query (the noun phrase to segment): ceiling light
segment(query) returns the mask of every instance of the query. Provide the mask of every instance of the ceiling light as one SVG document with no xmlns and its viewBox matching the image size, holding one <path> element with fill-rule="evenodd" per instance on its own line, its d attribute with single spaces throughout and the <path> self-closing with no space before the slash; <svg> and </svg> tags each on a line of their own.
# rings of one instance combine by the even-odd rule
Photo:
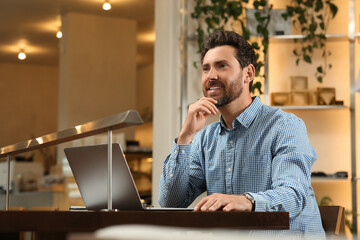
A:
<svg viewBox="0 0 360 240">
<path fill-rule="evenodd" d="M 26 59 L 26 55 L 23 49 L 21 49 L 18 55 L 18 59 L 21 60 L 22 60 Z"/>
<path fill-rule="evenodd" d="M 106 11 L 111 9 L 111 5 L 108 0 L 106 0 L 103 5 L 102 7 L 104 11 L 105 10 Z"/>
<path fill-rule="evenodd" d="M 63 35 L 61 31 L 59 29 L 56 34 L 56 37 L 60 39 L 60 37 L 61 39 Z"/>
</svg>

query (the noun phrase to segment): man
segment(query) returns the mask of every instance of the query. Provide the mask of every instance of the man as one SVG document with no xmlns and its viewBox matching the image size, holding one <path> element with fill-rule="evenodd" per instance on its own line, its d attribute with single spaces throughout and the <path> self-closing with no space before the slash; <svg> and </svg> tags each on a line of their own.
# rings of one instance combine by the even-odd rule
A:
<svg viewBox="0 0 360 240">
<path fill-rule="evenodd" d="M 307 235 L 324 235 L 319 211 L 311 184 L 311 168 L 318 156 L 309 141 L 304 122 L 294 115 L 273 107 L 263 105 L 258 97 L 251 98 L 250 91 L 257 67 L 255 52 L 249 44 L 238 34 L 228 31 L 219 31 L 210 35 L 204 43 L 201 56 L 202 70 L 202 88 L 205 97 L 190 105 L 185 122 L 173 146 L 172 152 L 165 160 L 161 177 L 159 203 L 165 207 L 187 207 L 202 193 L 207 191 L 208 196 L 203 198 L 195 207 L 194 211 L 288 211 L 290 215 L 290 230 Z M 221 112 L 220 121 L 203 128 L 208 117 Z"/>
</svg>

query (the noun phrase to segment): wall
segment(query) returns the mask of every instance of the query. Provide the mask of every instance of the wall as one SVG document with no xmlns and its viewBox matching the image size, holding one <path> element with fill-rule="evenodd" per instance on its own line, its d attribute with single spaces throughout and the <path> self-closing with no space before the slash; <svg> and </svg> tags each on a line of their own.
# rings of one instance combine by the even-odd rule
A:
<svg viewBox="0 0 360 240">
<path fill-rule="evenodd" d="M 57 130 L 58 83 L 58 68 L 54 66 L 26 64 L 24 63 L 13 64 L 7 63 L 0 63 L 0 87 L 1 91 L 0 98 L 0 147 L 1 147 L 27 140 L 33 137 L 37 137 Z M 38 151 L 28 153 L 25 155 L 29 156 L 35 153 L 35 161 L 41 161 Z"/>
<path fill-rule="evenodd" d="M 180 125 L 180 68 L 180 44 L 179 39 L 180 35 L 179 28 L 179 21 L 180 1 L 162 0 L 155 0 L 155 25 L 156 37 L 154 53 L 154 107 L 153 130 L 154 134 L 153 141 L 153 178 L 152 176 L 153 189 L 152 193 L 154 206 L 158 206 L 159 181 L 162 170 L 162 163 L 171 150 L 172 142 L 178 133 Z"/>
<path fill-rule="evenodd" d="M 22 141 L 27 140 L 32 136 L 39 136 L 47 133 L 56 131 L 57 125 L 58 82 L 58 68 L 51 66 L 44 66 L 40 65 L 0 63 L 0 87 L 1 91 L 0 98 L 0 107 L 1 111 L 0 124 L 0 146 L 12 144 Z"/>
<path fill-rule="evenodd" d="M 103 17 L 74 13 L 69 13 L 63 17 L 63 23 L 62 27 L 64 36 L 61 40 L 60 60 L 59 73 L 60 71 L 59 106 L 59 129 L 67 128 L 84 122 L 93 120 L 121 112 L 136 107 L 136 63 L 135 59 L 136 51 L 136 21 L 115 18 Z"/>
<path fill-rule="evenodd" d="M 148 111 L 153 112 L 153 95 L 154 89 L 153 87 L 154 83 L 153 78 L 154 80 L 154 66 L 155 65 L 151 64 L 150 65 L 139 68 L 138 67 L 137 76 L 137 86 L 136 93 L 137 97 L 136 108 L 143 118 L 148 118 L 147 113 L 150 112 Z M 151 121 L 151 119 L 146 120 L 149 121 Z M 146 121 L 145 119 L 143 120 Z"/>
<path fill-rule="evenodd" d="M 153 143 L 153 126 L 152 122 L 153 112 L 153 96 L 154 88 L 153 90 L 154 80 L 153 82 L 154 76 L 154 65 L 150 63 L 150 65 L 138 68 L 137 75 L 137 105 L 136 109 L 140 114 L 145 123 L 141 125 L 135 127 L 135 132 L 134 139 L 139 141 L 140 146 L 148 147 L 152 149 Z"/>
<path fill-rule="evenodd" d="M 62 16 L 62 25 L 63 37 L 60 42 L 59 89 L 58 130 L 66 129 L 80 124 L 116 114 L 124 111 L 136 108 L 136 22 L 132 20 L 75 13 L 68 13 Z M 64 153 L 63 147 L 78 145 L 77 141 L 63 144 L 57 146 L 57 161 L 63 164 L 63 171 L 66 176 L 70 173 Z M 125 135 L 125 139 L 134 139 L 134 127 L 129 127 L 121 130 Z M 106 142 L 106 136 L 103 142 L 95 142 L 98 144 Z"/>
</svg>

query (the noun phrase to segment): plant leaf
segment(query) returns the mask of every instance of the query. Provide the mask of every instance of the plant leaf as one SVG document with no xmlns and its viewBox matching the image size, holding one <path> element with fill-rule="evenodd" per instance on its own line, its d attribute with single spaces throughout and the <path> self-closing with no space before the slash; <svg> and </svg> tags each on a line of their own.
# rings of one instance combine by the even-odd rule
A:
<svg viewBox="0 0 360 240">
<path fill-rule="evenodd" d="M 338 9 L 338 7 L 334 4 L 330 2 L 329 5 L 332 15 L 332 19 L 333 18 L 336 16 Z"/>
<path fill-rule="evenodd" d="M 282 18 L 285 20 L 287 20 L 289 16 L 287 13 L 283 13 L 282 15 L 281 13 Z"/>
<path fill-rule="evenodd" d="M 318 66 L 320 67 L 317 67 L 317 71 L 320 73 L 324 73 L 323 72 L 322 66 Z"/>
<path fill-rule="evenodd" d="M 303 56 L 303 60 L 308 63 L 311 64 L 312 63 L 311 58 L 309 55 L 304 54 Z"/>
<path fill-rule="evenodd" d="M 322 84 L 323 78 L 322 76 L 318 76 L 317 79 L 317 80 L 320 84 L 321 82 Z"/>
<path fill-rule="evenodd" d="M 251 44 L 254 49 L 259 50 L 260 48 L 257 42 L 254 42 Z"/>
<path fill-rule="evenodd" d="M 261 91 L 261 86 L 262 86 L 261 82 L 257 81 L 259 82 L 255 82 L 252 87 L 251 92 L 254 93 L 255 91 L 255 89 L 257 89 L 261 95 L 262 94 L 264 93 Z"/>
</svg>

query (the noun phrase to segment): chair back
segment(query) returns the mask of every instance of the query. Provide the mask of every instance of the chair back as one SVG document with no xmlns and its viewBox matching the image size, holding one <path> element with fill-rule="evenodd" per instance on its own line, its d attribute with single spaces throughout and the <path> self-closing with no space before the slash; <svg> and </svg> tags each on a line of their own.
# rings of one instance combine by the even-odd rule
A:
<svg viewBox="0 0 360 240">
<path fill-rule="evenodd" d="M 345 234 L 345 212 L 344 207 L 338 206 L 319 206 L 320 213 L 323 227 L 327 235 L 341 235 Z"/>
</svg>

